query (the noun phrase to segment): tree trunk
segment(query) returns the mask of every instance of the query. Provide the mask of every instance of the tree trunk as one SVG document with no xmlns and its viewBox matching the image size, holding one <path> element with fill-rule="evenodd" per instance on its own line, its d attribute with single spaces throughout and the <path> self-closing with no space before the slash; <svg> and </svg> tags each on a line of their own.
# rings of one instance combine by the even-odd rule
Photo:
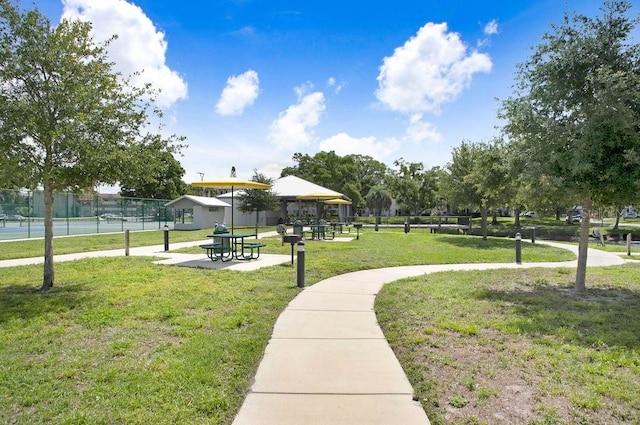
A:
<svg viewBox="0 0 640 425">
<path fill-rule="evenodd" d="M 46 291 L 52 288 L 54 284 L 54 274 L 53 251 L 53 223 L 52 219 L 53 211 L 53 190 L 47 186 L 45 186 L 43 191 L 44 201 L 44 226 L 45 230 L 44 235 L 44 270 L 43 283 L 41 289 L 42 291 Z"/>
<path fill-rule="evenodd" d="M 515 228 L 519 230 L 521 226 L 520 221 L 520 217 L 521 209 L 520 207 L 516 207 L 514 211 L 515 216 L 514 223 Z"/>
<path fill-rule="evenodd" d="M 585 292 L 586 288 L 586 271 L 590 220 L 592 202 L 590 198 L 582 202 L 582 215 L 579 246 L 577 272 L 576 270 L 575 290 L 578 292 Z"/>
<path fill-rule="evenodd" d="M 487 240 L 487 217 L 488 213 L 487 211 L 487 207 L 483 205 L 482 207 L 481 205 L 481 220 L 482 234 L 483 240 Z"/>
<path fill-rule="evenodd" d="M 620 216 L 621 216 L 620 212 L 622 208 L 620 207 L 615 207 L 615 211 L 616 217 L 615 223 L 613 227 L 613 229 L 617 230 L 619 227 Z"/>
<path fill-rule="evenodd" d="M 256 210 L 256 214 L 255 231 L 256 235 L 258 234 L 259 220 L 259 212 L 260 211 Z"/>
</svg>

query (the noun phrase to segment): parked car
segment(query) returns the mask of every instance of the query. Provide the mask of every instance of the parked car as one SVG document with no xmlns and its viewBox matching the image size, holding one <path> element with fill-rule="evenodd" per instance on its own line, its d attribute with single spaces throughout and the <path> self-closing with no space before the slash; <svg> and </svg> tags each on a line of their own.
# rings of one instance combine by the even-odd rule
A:
<svg viewBox="0 0 640 425">
<path fill-rule="evenodd" d="M 537 213 L 536 215 L 535 211 L 528 211 L 524 213 L 523 212 L 522 216 L 525 217 L 531 218 L 536 217 Z"/>
<path fill-rule="evenodd" d="M 18 214 L 14 215 L 10 215 L 8 218 L 8 220 L 16 221 L 20 221 L 25 220 L 25 217 L 21 215 L 17 215 Z"/>
<path fill-rule="evenodd" d="M 119 220 L 126 221 L 121 214 L 107 213 L 106 213 L 99 216 L 103 219 L 108 220 Z"/>
<path fill-rule="evenodd" d="M 628 211 L 624 213 L 623 216 L 624 219 L 633 219 L 638 217 L 638 214 L 634 211 Z"/>
</svg>

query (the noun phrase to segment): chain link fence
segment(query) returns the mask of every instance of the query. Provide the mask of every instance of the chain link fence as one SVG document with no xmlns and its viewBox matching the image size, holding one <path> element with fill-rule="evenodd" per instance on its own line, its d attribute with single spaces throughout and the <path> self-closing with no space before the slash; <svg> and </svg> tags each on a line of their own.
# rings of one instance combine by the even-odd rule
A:
<svg viewBox="0 0 640 425">
<path fill-rule="evenodd" d="M 164 206 L 170 200 L 122 197 L 118 194 L 80 194 L 70 191 L 55 193 L 53 207 L 53 231 L 56 236 L 120 232 L 127 230 L 146 230 L 161 229 L 166 225 L 173 229 L 173 210 Z M 44 199 L 42 191 L 0 189 L 0 240 L 8 240 L 44 237 Z"/>
</svg>

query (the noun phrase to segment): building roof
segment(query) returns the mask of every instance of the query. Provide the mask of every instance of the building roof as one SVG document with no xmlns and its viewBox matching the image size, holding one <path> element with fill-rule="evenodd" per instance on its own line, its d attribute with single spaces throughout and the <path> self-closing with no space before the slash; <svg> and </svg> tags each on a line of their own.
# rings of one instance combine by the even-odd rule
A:
<svg viewBox="0 0 640 425">
<path fill-rule="evenodd" d="M 271 187 L 271 191 L 279 197 L 284 198 L 294 199 L 299 196 L 311 194 L 326 194 L 335 196 L 335 198 L 339 198 L 350 199 L 341 193 L 340 193 L 324 187 L 295 176 L 285 176 L 274 181 Z M 226 199 L 231 198 L 232 194 L 230 192 L 223 194 L 217 196 Z M 234 190 L 233 196 L 236 197 L 245 191 L 240 190 Z"/>
<path fill-rule="evenodd" d="M 178 208 L 190 208 L 195 205 L 206 207 L 230 207 L 231 205 L 217 198 L 213 197 L 208 197 L 189 195 L 184 195 L 165 204 L 165 206 L 169 207 Z"/>
</svg>

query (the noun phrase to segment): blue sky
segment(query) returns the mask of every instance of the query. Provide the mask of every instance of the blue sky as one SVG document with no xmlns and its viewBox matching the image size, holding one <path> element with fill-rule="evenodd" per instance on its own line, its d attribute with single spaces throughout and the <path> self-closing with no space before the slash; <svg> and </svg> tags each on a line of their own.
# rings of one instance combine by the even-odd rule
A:
<svg viewBox="0 0 640 425">
<path fill-rule="evenodd" d="M 234 165 L 239 177 L 251 178 L 254 168 L 270 177 L 278 177 L 282 168 L 293 165 L 292 156 L 296 151 L 313 155 L 322 150 L 368 155 L 391 166 L 396 159 L 422 163 L 428 168 L 447 164 L 452 148 L 464 141 L 487 141 L 499 134 L 496 115 L 500 100 L 509 97 L 517 64 L 525 60 L 552 23 L 559 23 L 567 9 L 594 16 L 602 2 L 589 0 L 442 1 L 430 0 L 313 1 L 265 0 L 35 0 L 35 4 L 55 25 L 64 17 L 92 21 L 96 40 L 117 33 L 120 38 L 110 46 L 110 57 L 125 75 L 144 68 L 143 77 L 162 90 L 158 100 L 165 113 L 165 132 L 186 136 L 188 146 L 178 158 L 186 172 L 184 179 L 189 182 L 226 176 Z"/>
</svg>

